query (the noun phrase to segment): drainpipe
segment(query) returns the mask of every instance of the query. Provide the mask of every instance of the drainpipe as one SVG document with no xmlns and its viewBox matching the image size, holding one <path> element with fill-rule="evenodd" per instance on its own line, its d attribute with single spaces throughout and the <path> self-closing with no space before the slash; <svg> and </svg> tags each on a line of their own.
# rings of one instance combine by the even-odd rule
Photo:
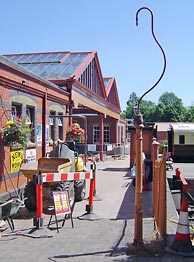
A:
<svg viewBox="0 0 194 262">
<path fill-rule="evenodd" d="M 42 156 L 45 157 L 46 155 L 46 134 L 47 118 L 47 89 L 46 89 L 43 100 L 43 105 L 42 120 Z"/>
<path fill-rule="evenodd" d="M 99 123 L 100 131 L 100 142 L 99 140 L 100 144 L 100 150 L 99 148 L 100 154 L 100 160 L 103 161 L 103 153 L 104 149 L 103 151 L 104 143 L 104 129 L 103 116 L 105 115 L 101 114 L 100 113 L 99 119 L 100 117 L 100 125 Z"/>
</svg>

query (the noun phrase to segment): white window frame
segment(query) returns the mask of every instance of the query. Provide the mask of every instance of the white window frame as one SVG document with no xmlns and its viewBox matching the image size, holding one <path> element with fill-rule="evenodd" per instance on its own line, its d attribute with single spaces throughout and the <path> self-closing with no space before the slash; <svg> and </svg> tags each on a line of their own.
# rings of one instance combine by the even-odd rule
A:
<svg viewBox="0 0 194 262">
<path fill-rule="evenodd" d="M 11 111 L 11 119 L 14 120 L 17 118 L 17 111 L 16 106 L 12 106 Z"/>
<path fill-rule="evenodd" d="M 28 107 L 26 110 L 26 124 L 30 124 L 28 125 L 32 124 L 31 115 L 30 109 Z"/>
<path fill-rule="evenodd" d="M 104 124 L 104 143 L 110 143 L 110 125 L 108 124 Z M 108 141 L 105 141 L 105 137 L 108 137 Z M 107 133 L 108 131 L 109 134 L 107 135 L 109 136 L 105 135 L 105 131 Z M 108 128 L 106 131 L 105 129 L 108 127 Z"/>
<path fill-rule="evenodd" d="M 53 117 L 49 117 L 49 125 L 52 126 L 54 125 L 54 118 Z"/>
<path fill-rule="evenodd" d="M 58 126 L 63 126 L 63 125 L 62 121 L 60 117 L 58 117 Z"/>
<path fill-rule="evenodd" d="M 100 129 L 99 125 L 93 125 L 93 143 L 94 143 L 98 144 L 100 141 Z M 96 132 L 97 133 L 98 131 L 98 141 L 95 141 L 95 136 L 97 136 Z M 94 128 L 98 128 L 98 130 L 96 129 Z"/>
</svg>

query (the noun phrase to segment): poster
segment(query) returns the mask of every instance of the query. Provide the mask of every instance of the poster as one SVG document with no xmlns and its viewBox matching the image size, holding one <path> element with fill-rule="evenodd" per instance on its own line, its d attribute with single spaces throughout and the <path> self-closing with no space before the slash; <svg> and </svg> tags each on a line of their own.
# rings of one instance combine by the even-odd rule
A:
<svg viewBox="0 0 194 262">
<path fill-rule="evenodd" d="M 26 155 L 25 159 L 27 160 L 27 163 L 36 161 L 36 149 L 27 149 L 26 151 Z"/>
<path fill-rule="evenodd" d="M 14 151 L 10 153 L 11 163 L 11 173 L 16 172 L 18 172 L 20 169 L 20 167 L 23 161 L 24 157 L 24 151 L 22 150 L 17 150 L 19 151 Z"/>
<path fill-rule="evenodd" d="M 40 124 L 38 124 L 36 130 L 36 136 L 37 144 L 38 146 L 42 145 L 42 125 Z"/>
<path fill-rule="evenodd" d="M 66 191 L 57 191 L 53 192 L 53 197 L 55 210 L 55 214 L 57 215 L 61 215 L 71 213 L 71 212 L 68 196 L 68 192 Z"/>
<path fill-rule="evenodd" d="M 46 125 L 46 143 L 47 147 L 49 144 L 49 140 L 50 136 L 49 131 L 49 125 Z"/>
</svg>

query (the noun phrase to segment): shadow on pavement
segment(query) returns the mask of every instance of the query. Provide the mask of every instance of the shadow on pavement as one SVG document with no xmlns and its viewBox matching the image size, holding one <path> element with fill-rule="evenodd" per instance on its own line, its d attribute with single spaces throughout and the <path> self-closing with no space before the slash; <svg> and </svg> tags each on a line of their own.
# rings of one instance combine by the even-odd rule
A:
<svg viewBox="0 0 194 262">
<path fill-rule="evenodd" d="M 129 172 L 129 168 L 114 167 L 110 167 L 106 168 L 98 168 L 98 170 L 106 171 L 110 172 L 114 171 L 115 172 Z"/>
<path fill-rule="evenodd" d="M 135 198 L 135 187 L 130 183 L 124 197 L 117 215 L 116 219 L 134 219 Z M 143 217 L 145 218 L 152 217 L 152 191 L 143 191 L 142 194 L 142 199 Z"/>
</svg>

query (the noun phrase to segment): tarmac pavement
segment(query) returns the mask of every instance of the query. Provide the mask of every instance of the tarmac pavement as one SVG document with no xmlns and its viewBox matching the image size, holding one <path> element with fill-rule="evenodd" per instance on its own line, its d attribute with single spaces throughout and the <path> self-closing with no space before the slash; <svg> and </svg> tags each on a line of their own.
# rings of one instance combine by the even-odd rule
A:
<svg viewBox="0 0 194 262">
<path fill-rule="evenodd" d="M 16 219 L 14 219 L 15 229 L 15 234 L 10 234 L 9 226 L 6 231 L 1 233 L 0 242 L 0 261 L 5 262 L 24 262 L 22 261 L 38 262 L 53 261 L 60 262 L 65 261 L 78 262 L 125 261 L 134 261 L 141 262 L 145 261 L 168 262 L 193 261 L 193 258 L 188 258 L 178 255 L 174 255 L 164 252 L 162 256 L 157 253 L 151 256 L 147 255 L 142 256 L 132 255 L 127 255 L 128 245 L 133 243 L 134 233 L 134 213 L 135 191 L 130 179 L 129 162 L 129 156 L 126 156 L 122 159 L 115 159 L 111 158 L 107 159 L 103 162 L 97 162 L 96 183 L 96 193 L 94 197 L 93 208 L 93 220 L 81 219 L 85 213 L 85 209 L 89 199 L 76 203 L 72 214 L 74 223 L 74 228 L 72 228 L 70 219 L 67 219 L 63 228 L 61 228 L 61 221 L 59 224 L 60 228 L 58 234 L 56 230 L 56 225 L 54 220 L 49 229 L 47 227 L 50 216 L 43 213 L 43 220 L 44 226 L 39 229 L 33 228 L 33 219 L 36 215 L 35 212 L 30 212 L 24 207 L 21 208 Z M 143 191 L 143 239 L 145 243 L 155 240 L 154 222 L 152 216 L 152 191 Z M 175 209 L 171 194 L 169 189 L 167 189 L 167 201 L 168 205 L 167 212 L 167 230 L 168 238 L 167 245 L 171 245 L 176 231 L 177 224 L 170 221 L 177 221 L 178 217 Z M 89 181 L 87 181 L 87 190 L 86 194 L 88 197 L 89 191 Z"/>
</svg>

